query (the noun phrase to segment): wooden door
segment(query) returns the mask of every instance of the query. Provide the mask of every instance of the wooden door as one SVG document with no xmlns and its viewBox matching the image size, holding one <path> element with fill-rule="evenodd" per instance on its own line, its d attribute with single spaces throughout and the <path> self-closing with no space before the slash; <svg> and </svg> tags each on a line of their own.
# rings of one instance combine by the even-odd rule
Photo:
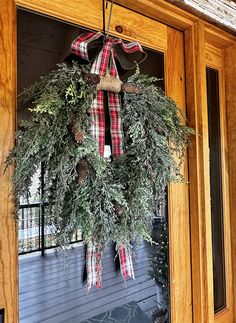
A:
<svg viewBox="0 0 236 323">
<path fill-rule="evenodd" d="M 13 142 L 15 128 L 14 123 L 16 95 L 15 91 L 16 63 L 14 34 L 16 27 L 15 19 L 16 15 L 16 6 L 71 23 L 96 30 L 102 30 L 102 1 L 96 0 L 77 0 L 70 1 L 60 0 L 56 1 L 50 0 L 19 0 L 13 1 L 1 0 L 0 5 L 1 19 L 8 21 L 2 32 L 2 46 L 4 50 L 0 54 L 4 72 L 0 78 L 5 90 L 1 94 L 1 102 L 5 102 L 2 111 L 0 132 L 1 152 L 1 167 L 3 167 L 4 159 Z M 184 41 L 184 34 L 180 31 L 122 7 L 114 4 L 111 26 L 111 35 L 125 39 L 138 41 L 145 47 L 162 52 L 164 56 L 165 89 L 167 94 L 176 100 L 184 114 L 186 110 L 185 93 Z M 171 323 L 181 322 L 192 323 L 191 264 L 190 253 L 190 232 L 188 188 L 186 184 L 171 184 L 168 191 L 168 207 L 170 246 L 169 252 L 170 264 Z M 1 270 L 0 279 L 4 278 L 4 282 L 0 280 L 0 286 L 4 288 L 0 295 L 0 308 L 5 308 L 6 323 L 17 322 L 17 251 L 16 240 L 17 236 L 14 223 L 11 219 L 11 214 L 13 206 L 9 193 L 11 186 L 9 172 L 0 178 L 6 183 L 7 189 L 1 191 L 1 199 L 0 210 L 2 217 L 3 228 L 0 238 L 0 246 L 5 250 L 1 254 Z M 187 156 L 183 169 L 183 173 L 187 181 Z"/>
</svg>

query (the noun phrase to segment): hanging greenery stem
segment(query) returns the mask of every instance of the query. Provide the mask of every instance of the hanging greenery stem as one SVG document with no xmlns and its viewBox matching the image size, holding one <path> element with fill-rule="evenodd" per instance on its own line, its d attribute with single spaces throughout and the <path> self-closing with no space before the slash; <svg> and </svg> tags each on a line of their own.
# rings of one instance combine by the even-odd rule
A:
<svg viewBox="0 0 236 323">
<path fill-rule="evenodd" d="M 21 195 L 28 198 L 32 178 L 42 162 L 45 169 L 45 199 L 48 203 L 46 219 L 51 226 L 55 229 L 54 233 L 58 243 L 63 246 L 68 242 L 71 236 L 76 230 L 81 229 L 85 240 L 89 241 L 91 236 L 103 246 L 111 239 L 119 244 L 129 245 L 132 240 L 150 240 L 150 228 L 153 212 L 158 204 L 163 198 L 166 186 L 171 182 L 182 182 L 181 168 L 189 136 L 192 130 L 183 124 L 183 118 L 174 101 L 154 85 L 155 79 L 141 74 L 137 71 L 128 81 L 126 87 L 132 87 L 136 89 L 135 93 L 124 93 L 122 114 L 124 133 L 124 145 L 125 153 L 117 158 L 111 163 L 100 156 L 97 145 L 90 133 L 90 107 L 95 94 L 97 81 L 90 85 L 83 76 L 90 70 L 75 63 L 69 65 L 61 64 L 58 68 L 24 91 L 20 96 L 20 104 L 25 107 L 29 106 L 33 117 L 22 123 L 21 127 L 16 136 L 16 146 L 10 153 L 6 162 L 7 166 L 16 162 L 15 172 L 13 178 L 15 197 L 18 202 Z"/>
</svg>

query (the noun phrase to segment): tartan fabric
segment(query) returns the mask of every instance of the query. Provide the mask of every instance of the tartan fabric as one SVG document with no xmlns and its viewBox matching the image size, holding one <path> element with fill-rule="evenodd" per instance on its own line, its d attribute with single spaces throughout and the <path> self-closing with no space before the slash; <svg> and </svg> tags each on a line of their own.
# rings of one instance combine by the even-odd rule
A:
<svg viewBox="0 0 236 323">
<path fill-rule="evenodd" d="M 72 53 L 88 61 L 92 61 L 93 57 L 89 57 L 89 49 L 92 43 L 100 40 L 101 50 L 96 57 L 91 68 L 91 73 L 97 74 L 103 76 L 108 74 L 114 77 L 119 78 L 118 72 L 116 67 L 115 58 L 120 59 L 115 49 L 119 46 L 126 54 L 130 54 L 136 52 L 144 53 L 141 46 L 138 42 L 125 43 L 120 39 L 115 39 L 111 38 L 105 39 L 102 33 L 95 33 L 92 32 L 80 35 L 72 42 Z M 120 109 L 121 103 L 119 94 L 108 91 L 108 102 L 110 114 L 111 126 L 110 133 L 111 131 L 112 147 L 112 154 L 115 158 L 123 153 L 123 132 Z M 97 96 L 92 103 L 91 112 L 91 133 L 93 137 L 97 142 L 99 146 L 99 151 L 102 156 L 104 155 L 105 135 L 105 119 L 103 106 L 104 98 L 103 91 L 98 91 Z"/>
<path fill-rule="evenodd" d="M 102 275 L 101 254 L 101 247 L 96 243 L 91 241 L 87 244 L 86 261 L 87 279 L 87 283 L 88 291 L 90 290 L 93 285 L 94 285 L 98 288 L 102 288 Z"/>
<path fill-rule="evenodd" d="M 119 256 L 121 268 L 121 273 L 124 280 L 126 281 L 127 278 L 130 277 L 134 279 L 135 279 L 134 271 L 133 266 L 132 253 L 130 247 L 125 246 L 122 244 L 120 244 L 119 249 Z"/>
<path fill-rule="evenodd" d="M 90 62 L 94 59 L 94 52 L 96 57 L 98 52 L 101 52 L 102 48 L 104 44 L 104 35 L 100 32 L 97 33 L 91 32 L 79 35 L 72 43 L 71 49 L 72 53 Z M 139 63 L 146 58 L 146 54 L 143 50 L 141 45 L 137 42 L 125 43 L 120 39 L 116 39 L 108 38 L 108 41 L 112 41 L 112 46 L 115 58 L 119 60 L 122 66 L 123 65 L 118 54 L 116 50 L 114 50 L 119 48 L 119 52 L 122 51 L 126 54 L 132 54 L 136 52 L 140 53 L 143 55 L 140 57 L 133 58 L 133 63 L 129 58 L 130 65 L 127 69 L 135 67 L 137 63 Z M 91 47 L 94 49 L 96 46 L 98 50 L 90 53 Z M 93 43 L 97 43 L 94 45 Z"/>
<path fill-rule="evenodd" d="M 108 91 L 108 103 L 111 123 L 111 127 L 112 153 L 115 158 L 123 153 L 123 131 L 120 113 L 120 109 L 121 103 L 119 94 Z M 103 106 L 104 104 L 104 91 L 97 91 L 97 96 L 94 100 L 92 104 L 91 115 L 92 120 L 91 127 L 91 132 L 93 137 L 95 138 L 99 145 L 99 151 L 102 156 L 104 155 L 105 135 L 105 118 Z M 103 75 L 109 74 L 114 77 L 119 78 L 115 62 L 114 53 L 112 48 L 113 44 L 113 40 L 109 38 L 105 42 L 103 47 L 93 63 L 91 69 L 91 73 L 96 74 Z"/>
<path fill-rule="evenodd" d="M 123 153 L 123 132 L 121 119 L 120 114 L 121 114 L 120 107 L 121 106 L 119 93 L 108 92 L 108 99 L 109 109 L 111 124 L 110 133 L 111 131 L 112 149 L 112 154 L 115 158 Z M 91 111 L 91 126 L 90 130 L 93 138 L 98 142 L 99 147 L 99 151 L 102 156 L 104 155 L 105 139 L 105 118 L 103 105 L 104 103 L 104 91 L 97 91 L 97 95 L 92 104 Z"/>
<path fill-rule="evenodd" d="M 126 55 L 138 52 L 144 53 L 140 44 L 136 42 L 128 43 L 123 43 L 122 39 L 104 38 L 103 33 L 95 33 L 91 32 L 89 33 L 80 35 L 72 42 L 72 53 L 79 57 L 91 62 L 93 59 L 90 54 L 90 50 L 92 47 L 93 53 L 101 46 L 101 50 L 97 54 L 91 66 L 91 73 L 103 76 L 108 74 L 113 77 L 119 78 L 115 60 L 120 58 L 117 52 L 121 53 L 121 50 Z M 108 104 L 110 116 L 110 130 L 112 142 L 112 156 L 117 157 L 123 153 L 123 131 L 121 117 L 121 103 L 120 94 L 108 91 Z M 93 100 L 91 110 L 91 135 L 98 143 L 100 155 L 104 156 L 105 138 L 105 126 L 104 103 L 104 91 L 97 91 L 96 98 Z M 97 244 L 91 241 L 88 245 L 86 257 L 87 279 L 88 289 L 95 285 L 100 289 L 102 285 L 102 280 L 101 253 L 97 246 Z M 125 281 L 129 277 L 134 278 L 134 274 L 132 258 L 132 254 L 130 249 L 121 244 L 118 249 L 122 275 Z M 133 62 L 133 67 L 135 66 L 136 62 Z"/>
<path fill-rule="evenodd" d="M 88 47 L 91 42 L 100 38 L 102 34 L 100 33 L 95 33 L 92 32 L 88 33 L 82 34 L 75 39 L 72 43 L 71 49 L 72 53 L 88 61 L 90 61 Z"/>
</svg>

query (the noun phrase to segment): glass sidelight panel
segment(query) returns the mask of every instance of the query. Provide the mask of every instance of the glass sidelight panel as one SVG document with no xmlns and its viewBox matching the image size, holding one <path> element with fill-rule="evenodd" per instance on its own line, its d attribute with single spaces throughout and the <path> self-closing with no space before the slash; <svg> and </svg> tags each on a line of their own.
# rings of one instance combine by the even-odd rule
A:
<svg viewBox="0 0 236 323">
<path fill-rule="evenodd" d="M 222 185 L 222 171 L 221 148 L 220 112 L 219 89 L 219 75 L 218 71 L 207 67 L 207 91 L 208 113 L 209 144 L 210 154 L 210 182 L 211 204 L 212 232 L 213 258 L 213 268 L 214 290 L 214 309 L 216 313 L 226 307 L 226 284 L 225 275 L 224 232 L 224 215 L 223 208 Z"/>
<path fill-rule="evenodd" d="M 127 288 L 120 274 L 115 270 L 114 251 L 112 244 L 108 246 L 103 258 L 103 288 L 99 291 L 93 288 L 87 295 L 87 289 L 82 282 L 83 278 L 84 248 L 81 242 L 73 246 L 69 254 L 67 275 L 62 272 L 61 261 L 51 254 L 47 253 L 47 257 L 43 258 L 38 255 L 29 259 L 25 256 L 21 256 L 19 261 L 20 299 L 20 321 L 25 322 L 45 321 L 50 322 L 76 322 L 79 317 L 79 322 L 100 322 L 105 313 L 115 316 L 111 320 L 122 321 L 122 316 L 135 313 L 133 309 L 139 314 L 136 323 L 153 321 L 165 323 L 169 323 L 169 272 L 168 249 L 168 221 L 167 208 L 164 204 L 154 216 L 152 235 L 157 244 L 153 246 L 145 242 L 135 249 L 136 256 L 135 261 L 135 267 L 136 279 L 127 281 Z M 25 11 L 18 10 L 18 93 L 38 80 L 42 75 L 46 75 L 52 70 L 56 68 L 56 64 L 62 62 L 67 54 L 72 41 L 77 35 L 86 31 L 85 29 Z M 164 89 L 164 53 L 146 49 L 149 57 L 140 66 L 141 72 L 154 76 L 160 79 L 156 84 Z M 26 107 L 18 105 L 18 121 L 30 119 L 30 114 Z M 109 131 L 109 114 L 107 110 L 106 119 L 106 144 L 110 144 Z M 133 71 L 128 73 L 119 67 L 119 73 L 122 80 L 126 80 Z M 25 229 L 21 226 L 21 234 L 26 233 Z"/>
</svg>

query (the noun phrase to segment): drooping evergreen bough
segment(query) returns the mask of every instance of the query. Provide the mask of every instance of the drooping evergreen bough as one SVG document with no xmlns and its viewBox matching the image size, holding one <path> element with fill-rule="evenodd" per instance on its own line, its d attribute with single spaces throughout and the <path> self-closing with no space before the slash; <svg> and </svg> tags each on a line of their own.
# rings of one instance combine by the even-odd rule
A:
<svg viewBox="0 0 236 323">
<path fill-rule="evenodd" d="M 97 144 L 90 134 L 90 118 L 89 111 L 97 86 L 85 83 L 84 73 L 89 72 L 89 67 L 82 67 L 76 63 L 70 65 L 60 64 L 57 69 L 41 79 L 22 93 L 19 98 L 20 104 L 32 112 L 32 117 L 27 121 L 22 122 L 21 126 L 16 135 L 16 146 L 10 153 L 6 162 L 7 166 L 15 162 L 15 170 L 13 178 L 14 194 L 17 205 L 21 196 L 29 198 L 29 188 L 36 170 L 43 164 L 45 175 L 44 201 L 49 205 L 45 208 L 47 222 L 54 230 L 55 239 L 60 246 L 66 246 L 73 233 L 79 229 L 83 232 L 83 236 L 86 242 L 92 237 L 104 247 L 109 240 L 129 245 L 131 241 L 150 240 L 150 227 L 155 209 L 163 198 L 167 184 L 171 182 L 183 182 L 181 168 L 190 134 L 192 130 L 184 125 L 182 116 L 174 101 L 168 97 L 154 84 L 156 79 L 136 72 L 127 82 L 137 85 L 141 90 L 140 94 L 124 93 L 123 98 L 122 116 L 124 133 L 124 146 L 125 154 L 110 162 L 100 156 Z M 76 121 L 78 131 L 76 141 L 72 129 Z M 120 208 L 117 215 L 117 204 Z"/>
</svg>

